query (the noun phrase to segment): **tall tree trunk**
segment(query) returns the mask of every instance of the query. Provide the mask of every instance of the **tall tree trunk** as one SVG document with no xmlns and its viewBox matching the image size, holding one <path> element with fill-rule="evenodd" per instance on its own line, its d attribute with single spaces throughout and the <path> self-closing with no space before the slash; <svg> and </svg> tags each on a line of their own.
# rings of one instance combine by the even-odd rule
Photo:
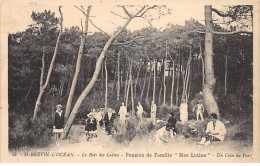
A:
<svg viewBox="0 0 260 166">
<path fill-rule="evenodd" d="M 139 77 L 141 69 L 141 65 L 142 67 L 141 63 L 141 61 L 139 65 L 139 70 L 138 71 L 135 85 L 134 92 L 134 98 L 136 98 L 136 91 Z"/>
<path fill-rule="evenodd" d="M 107 111 L 108 105 L 107 103 L 108 99 L 108 77 L 107 66 L 107 62 L 106 64 L 107 60 L 107 56 L 104 61 L 105 73 L 105 111 Z"/>
<path fill-rule="evenodd" d="M 154 77 L 153 90 L 153 100 L 155 103 L 155 99 L 156 87 L 156 66 L 158 65 L 155 65 L 155 62 L 158 63 L 154 60 L 153 64 L 154 70 L 153 69 L 154 73 Z"/>
<path fill-rule="evenodd" d="M 229 47 L 228 45 L 227 52 L 225 59 L 225 97 L 227 94 L 227 80 L 228 68 L 227 70 L 228 66 L 228 55 L 229 51 Z"/>
<path fill-rule="evenodd" d="M 163 84 L 163 73 L 164 75 L 163 71 L 165 63 L 163 59 L 162 59 L 160 63 L 163 65 L 160 65 L 160 73 L 159 80 L 160 84 L 159 91 L 159 96 L 158 103 L 160 106 L 161 102 L 161 96 Z"/>
<path fill-rule="evenodd" d="M 171 91 L 171 107 L 173 104 L 173 92 L 174 88 L 175 74 L 175 65 L 174 61 L 172 61 L 173 67 L 172 78 Z"/>
<path fill-rule="evenodd" d="M 177 68 L 177 78 L 176 93 L 176 105 L 175 103 L 176 107 L 179 103 L 178 100 L 179 102 L 179 93 L 178 95 L 179 91 L 179 84 L 180 70 L 181 65 L 180 62 L 180 55 L 181 55 L 179 51 L 179 59 L 178 63 L 179 61 Z"/>
<path fill-rule="evenodd" d="M 144 82 L 141 93 L 140 98 L 142 99 L 145 87 L 146 83 L 147 72 L 147 68 L 145 72 Z"/>
<path fill-rule="evenodd" d="M 131 63 L 130 67 L 131 66 L 129 78 L 130 80 L 130 85 L 128 86 L 131 86 L 131 98 L 132 104 L 131 102 L 132 108 L 132 116 L 136 115 L 135 114 L 134 101 L 133 86 L 132 71 L 132 61 Z"/>
<path fill-rule="evenodd" d="M 165 74 L 167 61 L 168 49 L 168 43 L 166 40 L 166 55 L 165 59 L 163 73 L 164 71 L 163 75 L 163 78 L 164 92 L 163 104 L 167 103 L 166 102 L 166 83 L 164 82 L 166 82 L 165 78 L 166 80 Z"/>
<path fill-rule="evenodd" d="M 150 73 L 149 78 L 147 91 L 145 101 L 147 105 L 148 102 L 148 100 L 147 102 L 150 88 L 150 84 L 152 75 L 152 63 L 150 63 Z"/>
<path fill-rule="evenodd" d="M 127 107 L 128 105 L 128 99 L 130 87 L 131 81 L 130 76 L 132 72 L 132 63 L 129 62 L 129 67 L 130 69 L 128 77 L 127 89 L 125 102 L 126 104 Z"/>
<path fill-rule="evenodd" d="M 120 96 L 120 53 L 118 50 L 118 54 L 117 69 L 117 73 L 118 77 L 117 84 L 117 102 L 119 100 Z"/>
<path fill-rule="evenodd" d="M 160 85 L 159 96 L 158 105 L 161 105 L 161 98 L 162 88 L 162 84 L 163 84 L 160 80 Z"/>
<path fill-rule="evenodd" d="M 203 55 L 202 51 L 201 44 L 199 45 L 200 47 L 200 52 L 199 56 L 201 60 L 202 66 L 202 90 L 204 88 L 205 84 L 205 68 L 204 64 Z"/>
<path fill-rule="evenodd" d="M 205 107 L 209 115 L 213 113 L 216 113 L 218 116 L 219 118 L 219 109 L 217 104 L 215 100 L 213 95 L 213 91 L 215 86 L 216 81 L 214 73 L 213 62 L 213 33 L 212 12 L 212 8 L 210 5 L 206 5 L 205 8 L 205 23 L 206 27 L 205 40 L 205 85 L 203 90 L 203 94 Z"/>
<path fill-rule="evenodd" d="M 81 37 L 81 41 L 79 50 L 76 65 L 76 67 L 73 79 L 71 86 L 71 87 L 68 99 L 66 106 L 65 116 L 65 120 L 66 122 L 69 117 L 71 110 L 72 101 L 74 94 L 76 86 L 78 80 L 78 76 L 80 71 L 81 63 L 83 52 L 85 42 L 88 31 L 88 23 L 90 11 L 92 6 L 88 6 L 87 12 L 85 16 L 85 32 Z"/>
<path fill-rule="evenodd" d="M 37 99 L 36 102 L 33 115 L 32 121 L 34 122 L 36 120 L 39 110 L 39 108 L 41 104 L 41 99 L 45 90 L 47 87 L 49 83 L 50 77 L 53 69 L 54 63 L 58 50 L 60 39 L 62 32 L 63 26 L 62 22 L 63 24 L 63 13 L 61 11 L 61 7 L 60 5 L 59 10 L 61 16 L 60 21 L 60 30 L 59 34 L 57 38 L 56 44 L 54 52 L 49 68 L 45 83 L 43 86 L 43 83 L 44 82 L 39 83 L 42 85 L 40 88 L 40 91 Z M 42 82 L 43 80 L 43 73 L 41 76 L 41 80 Z"/>
</svg>

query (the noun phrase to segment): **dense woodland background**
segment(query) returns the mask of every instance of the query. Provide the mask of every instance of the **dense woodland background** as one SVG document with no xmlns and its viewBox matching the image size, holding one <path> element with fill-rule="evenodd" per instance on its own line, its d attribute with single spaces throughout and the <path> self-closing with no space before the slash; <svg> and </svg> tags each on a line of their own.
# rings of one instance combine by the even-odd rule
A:
<svg viewBox="0 0 260 166">
<path fill-rule="evenodd" d="M 190 113 L 193 108 L 194 100 L 202 90 L 203 84 L 203 63 L 205 44 L 205 34 L 196 32 L 205 32 L 205 25 L 200 24 L 197 20 L 192 19 L 185 21 L 185 25 L 175 25 L 171 23 L 164 29 L 157 29 L 153 27 L 149 27 L 134 31 L 124 30 L 111 45 L 106 53 L 105 59 L 102 63 L 101 71 L 93 88 L 83 102 L 76 117 L 75 123 L 85 119 L 87 114 L 93 108 L 105 108 L 106 68 L 108 83 L 107 106 L 118 111 L 122 101 L 127 101 L 128 111 L 132 110 L 131 92 L 134 99 L 134 106 L 140 99 L 149 117 L 150 105 L 155 93 L 155 102 L 159 109 L 163 106 L 177 108 L 186 92 Z M 42 135 L 50 135 L 53 122 L 53 115 L 56 104 L 61 104 L 65 107 L 67 102 L 73 78 L 83 31 L 81 27 L 76 26 L 70 27 L 65 27 L 60 39 L 59 47 L 50 80 L 42 99 L 38 119 L 32 124 L 31 119 L 39 92 L 43 53 L 45 66 L 43 76 L 45 80 L 51 62 L 59 30 L 59 22 L 58 15 L 48 10 L 41 12 L 33 12 L 31 18 L 35 22 L 24 31 L 8 35 L 8 81 L 9 115 L 9 147 L 17 147 L 30 145 L 41 146 L 48 143 Z M 213 51 L 214 69 L 216 80 L 214 95 L 218 105 L 221 117 L 228 119 L 238 119 L 242 117 L 250 117 L 247 122 L 252 124 L 253 106 L 252 102 L 253 90 L 253 34 L 237 33 L 228 35 L 214 35 Z M 107 34 L 103 32 L 87 33 L 84 46 L 78 80 L 72 102 L 73 106 L 81 93 L 89 83 L 93 75 L 98 57 L 109 38 Z M 240 28 L 233 26 L 223 26 L 213 23 L 214 32 L 227 32 Z M 185 82 L 188 78 L 187 88 L 185 93 Z M 171 93 L 172 84 L 174 84 L 173 92 Z M 128 81 L 130 73 L 132 81 Z"/>
</svg>

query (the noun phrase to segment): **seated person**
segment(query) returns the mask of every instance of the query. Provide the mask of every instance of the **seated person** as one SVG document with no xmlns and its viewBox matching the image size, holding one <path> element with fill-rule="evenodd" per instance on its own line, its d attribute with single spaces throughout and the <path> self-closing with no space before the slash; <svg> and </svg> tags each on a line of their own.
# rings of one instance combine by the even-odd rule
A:
<svg viewBox="0 0 260 166">
<path fill-rule="evenodd" d="M 171 129 L 172 127 L 173 135 L 176 135 L 177 131 L 176 129 L 176 125 L 177 121 L 174 115 L 174 113 L 170 113 L 170 117 L 169 118 L 166 126 L 170 127 Z"/>
<path fill-rule="evenodd" d="M 154 139 L 157 143 L 162 144 L 171 143 L 172 141 L 173 136 L 173 132 L 172 127 L 171 127 L 168 125 L 167 125 L 163 127 L 158 130 L 157 131 L 154 137 Z"/>
<path fill-rule="evenodd" d="M 88 114 L 88 118 L 84 121 L 86 122 L 85 130 L 87 138 L 88 141 L 92 139 L 92 138 L 96 138 L 97 136 L 97 121 L 94 117 L 94 115 L 92 112 Z"/>
<path fill-rule="evenodd" d="M 226 132 L 226 128 L 223 122 L 217 120 L 217 114 L 213 113 L 210 115 L 211 121 L 207 123 L 206 133 L 202 135 L 201 143 L 200 141 L 199 144 L 208 145 L 215 141 L 223 141 L 225 137 Z"/>
</svg>

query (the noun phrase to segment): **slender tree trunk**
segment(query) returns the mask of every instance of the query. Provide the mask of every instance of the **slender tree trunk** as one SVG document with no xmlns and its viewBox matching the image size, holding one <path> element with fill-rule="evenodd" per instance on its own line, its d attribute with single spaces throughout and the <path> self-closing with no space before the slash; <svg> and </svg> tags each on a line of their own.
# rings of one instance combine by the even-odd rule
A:
<svg viewBox="0 0 260 166">
<path fill-rule="evenodd" d="M 200 43 L 200 52 L 199 57 L 201 58 L 202 68 L 202 90 L 204 88 L 205 84 L 205 68 L 204 63 L 202 50 L 201 45 Z"/>
<path fill-rule="evenodd" d="M 205 86 L 203 90 L 203 94 L 205 107 L 209 115 L 213 113 L 216 113 L 218 116 L 219 119 L 219 109 L 217 104 L 215 100 L 213 95 L 213 91 L 215 86 L 216 81 L 214 73 L 213 62 L 213 34 L 212 12 L 212 8 L 210 5 L 206 5 L 205 8 L 205 23 L 206 27 L 205 40 Z"/>
<path fill-rule="evenodd" d="M 161 102 L 161 98 L 163 83 L 163 76 L 164 72 L 163 74 L 164 64 L 165 64 L 163 58 L 160 63 L 162 64 L 160 67 L 160 74 L 159 78 L 160 76 L 159 80 L 160 84 L 159 91 L 159 98 L 158 103 L 160 106 Z"/>
<path fill-rule="evenodd" d="M 105 111 L 107 111 L 108 105 L 107 103 L 108 99 L 108 78 L 107 65 L 106 60 L 107 62 L 107 58 L 106 57 L 104 62 L 105 74 Z"/>
<path fill-rule="evenodd" d="M 176 87 L 177 85 L 176 90 L 176 107 L 179 103 L 178 101 L 179 97 L 179 93 L 178 95 L 179 91 L 179 84 L 180 70 L 181 65 L 180 64 L 180 57 L 179 58 L 179 63 L 177 67 L 177 83 Z M 179 57 L 180 55 L 180 54 L 179 52 Z"/>
<path fill-rule="evenodd" d="M 120 80 L 120 53 L 118 50 L 118 54 L 117 69 L 118 78 L 117 83 L 117 102 L 119 100 L 120 96 L 120 83 L 121 85 Z"/>
<path fill-rule="evenodd" d="M 146 103 L 148 103 L 147 99 L 148 100 L 149 91 L 150 89 L 150 85 L 152 74 L 152 63 L 150 63 L 150 73 L 149 78 L 147 91 L 146 96 L 146 100 L 145 98 Z"/>
<path fill-rule="evenodd" d="M 126 97 L 126 101 L 125 99 L 126 106 L 128 106 L 128 102 L 129 92 L 130 88 L 131 80 L 130 76 L 132 71 L 132 63 L 130 63 L 129 66 L 130 69 L 128 79 L 127 88 Z"/>
<path fill-rule="evenodd" d="M 132 116 L 136 115 L 135 114 L 134 101 L 133 86 L 132 71 L 132 61 L 131 63 L 130 67 L 131 65 L 130 73 L 129 78 L 130 76 L 130 85 L 128 86 L 131 86 L 131 98 L 132 104 L 131 102 L 132 108 Z"/>
<path fill-rule="evenodd" d="M 154 70 L 154 78 L 153 91 L 153 100 L 155 103 L 155 99 L 156 87 L 156 67 L 155 62 L 158 63 L 154 60 L 153 64 Z"/>
<path fill-rule="evenodd" d="M 147 71 L 147 70 L 146 68 L 145 74 L 143 87 L 141 93 L 140 98 L 142 99 L 145 87 L 146 83 Z"/>
<path fill-rule="evenodd" d="M 41 99 L 45 90 L 47 87 L 49 83 L 50 78 L 54 64 L 54 63 L 57 53 L 59 45 L 60 39 L 62 33 L 63 25 L 62 27 L 63 19 L 63 15 L 61 11 L 61 7 L 59 7 L 59 11 L 61 16 L 60 21 L 60 30 L 59 34 L 57 38 L 56 44 L 54 52 L 50 65 L 46 79 L 44 86 L 43 83 L 44 82 L 41 82 L 40 84 L 41 85 L 39 94 L 37 99 L 36 102 L 33 115 L 32 121 L 34 122 L 36 120 L 39 110 L 39 108 L 41 104 Z M 43 73 L 41 76 L 41 81 L 42 81 L 43 81 Z"/>
<path fill-rule="evenodd" d="M 228 66 L 228 55 L 229 51 L 229 47 L 228 45 L 227 52 L 225 59 L 225 97 L 227 94 L 227 80 L 228 68 L 227 70 Z"/>
<path fill-rule="evenodd" d="M 136 91 L 139 77 L 141 69 L 141 65 L 142 66 L 140 62 L 139 69 L 137 75 L 135 86 L 134 91 L 134 98 L 136 98 Z"/>
<path fill-rule="evenodd" d="M 70 91 L 68 99 L 66 106 L 65 116 L 65 120 L 66 122 L 69 117 L 71 109 L 72 101 L 74 94 L 78 78 L 79 73 L 80 71 L 82 55 L 83 55 L 83 51 L 86 38 L 88 31 L 88 22 L 90 11 L 92 6 L 88 6 L 87 12 L 85 16 L 85 33 L 82 35 L 81 40 L 80 46 L 77 59 L 75 72 L 74 75 Z"/>
<path fill-rule="evenodd" d="M 127 70 L 126 72 L 125 84 L 124 89 L 124 101 L 126 102 L 127 91 L 128 87 L 128 81 L 129 73 Z"/>
<path fill-rule="evenodd" d="M 24 101 L 26 101 L 29 94 L 31 90 L 32 86 L 34 82 L 34 79 L 33 79 L 30 86 L 28 91 L 25 97 Z"/>
<path fill-rule="evenodd" d="M 159 98 L 158 103 L 160 106 L 161 104 L 161 98 L 162 88 L 162 84 L 164 83 L 160 82 Z"/>
<path fill-rule="evenodd" d="M 168 50 L 168 44 L 166 40 L 166 55 L 164 64 L 164 68 L 163 73 L 164 71 L 163 76 L 164 78 L 163 78 L 164 92 L 163 104 L 167 103 L 166 102 L 166 82 L 165 84 L 166 80 L 165 79 L 166 79 L 165 75 L 166 67 L 167 60 Z"/>
<path fill-rule="evenodd" d="M 174 61 L 172 62 L 173 66 L 172 78 L 171 91 L 171 107 L 173 104 L 173 92 L 174 88 L 175 74 L 175 65 Z"/>
</svg>

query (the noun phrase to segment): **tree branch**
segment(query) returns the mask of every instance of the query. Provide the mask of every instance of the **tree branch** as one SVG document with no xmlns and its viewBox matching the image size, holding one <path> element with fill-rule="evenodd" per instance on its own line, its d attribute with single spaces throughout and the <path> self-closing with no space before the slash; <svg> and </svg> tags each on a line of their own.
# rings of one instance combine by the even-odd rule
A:
<svg viewBox="0 0 260 166">
<path fill-rule="evenodd" d="M 80 9 L 82 8 L 84 9 L 81 5 L 81 8 L 78 7 L 74 5 L 74 7 L 81 11 L 84 15 L 86 15 L 85 10 Z"/>
<path fill-rule="evenodd" d="M 147 49 L 146 51 L 147 48 L 145 46 L 145 55 L 150 63 L 151 62 L 152 62 L 148 56 L 147 53 Z"/>
<path fill-rule="evenodd" d="M 216 35 L 231 35 L 239 33 L 243 33 L 252 34 L 254 33 L 250 31 L 239 30 L 241 31 L 226 32 L 218 32 L 214 31 L 213 34 Z"/>
<path fill-rule="evenodd" d="M 156 5 L 147 8 L 145 9 L 146 6 L 143 7 L 136 15 L 135 17 L 142 17 L 149 10 L 154 8 L 158 6 Z M 145 9 L 145 10 L 144 9 Z M 143 10 L 144 10 L 144 11 Z M 143 11 L 143 12 L 142 11 Z M 142 12 L 142 13 L 141 12 Z M 141 14 L 140 13 L 141 13 Z M 139 15 L 140 14 L 140 15 Z"/>
<path fill-rule="evenodd" d="M 112 11 L 110 12 L 115 15 L 124 19 L 128 19 L 127 18 L 120 15 Z"/>
<path fill-rule="evenodd" d="M 110 35 L 106 32 L 100 28 L 98 27 L 89 19 L 89 22 L 97 29 L 105 34 L 109 36 L 112 36 Z"/>
<path fill-rule="evenodd" d="M 129 41 L 122 43 L 114 43 L 111 45 L 123 45 L 128 44 L 136 40 L 136 39 L 143 38 L 145 37 L 143 36 L 138 36 L 133 39 Z"/>
<path fill-rule="evenodd" d="M 121 7 L 126 15 L 131 18 L 134 16 L 132 15 L 126 10 L 125 6 L 118 5 L 116 6 Z"/>
<path fill-rule="evenodd" d="M 214 8 L 212 8 L 212 12 L 213 11 L 217 14 L 222 17 L 231 17 L 234 16 L 229 13 L 223 13 L 218 10 Z"/>
</svg>

